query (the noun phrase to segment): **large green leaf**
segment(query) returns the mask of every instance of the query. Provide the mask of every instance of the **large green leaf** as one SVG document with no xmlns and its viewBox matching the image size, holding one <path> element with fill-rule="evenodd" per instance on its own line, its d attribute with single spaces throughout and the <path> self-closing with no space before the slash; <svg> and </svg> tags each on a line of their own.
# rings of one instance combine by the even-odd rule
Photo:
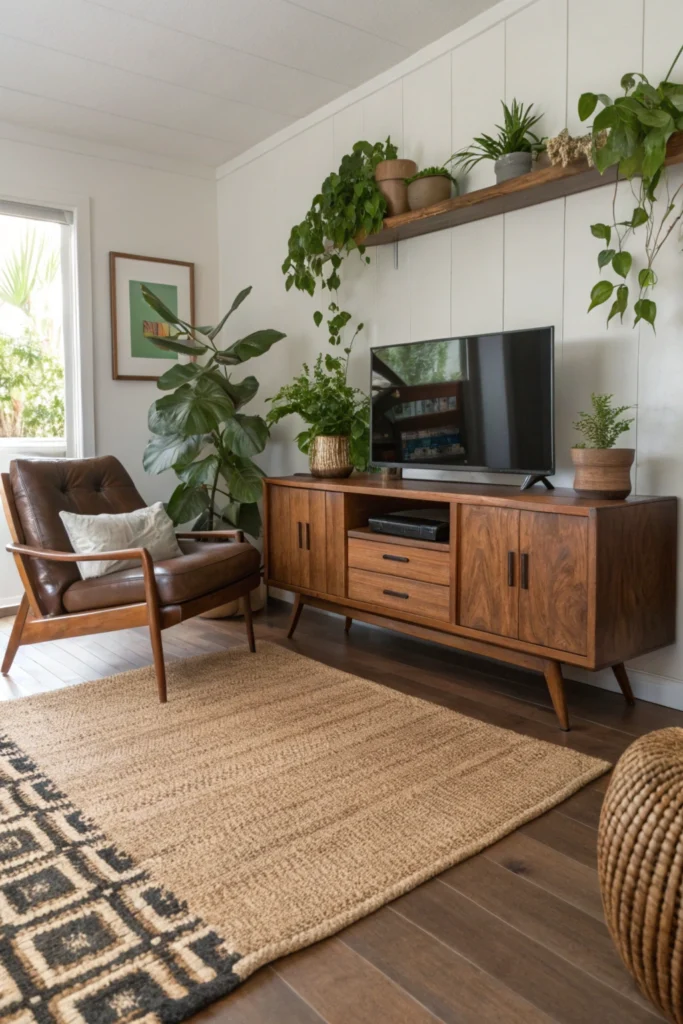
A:
<svg viewBox="0 0 683 1024">
<path fill-rule="evenodd" d="M 260 535 L 262 522 L 259 507 L 257 503 L 243 503 L 238 506 L 239 510 L 237 520 L 237 526 L 251 536 L 257 539 Z"/>
<path fill-rule="evenodd" d="M 228 491 L 234 500 L 241 503 L 252 503 L 258 501 L 262 494 L 262 481 L 263 473 L 255 464 L 246 459 L 240 459 L 233 463 L 224 463 L 221 472 L 228 486 Z"/>
<path fill-rule="evenodd" d="M 208 351 L 207 347 L 191 343 L 189 339 L 180 341 L 181 334 L 171 337 L 161 337 L 155 334 L 145 332 L 144 337 L 150 341 L 157 347 L 163 350 L 171 351 L 177 354 L 184 354 L 197 357 L 202 355 Z"/>
<path fill-rule="evenodd" d="M 217 325 L 208 332 L 208 337 L 213 341 L 220 332 L 227 320 L 231 315 L 241 304 L 248 296 L 252 289 L 251 285 L 239 292 L 228 311 Z"/>
<path fill-rule="evenodd" d="M 183 328 L 185 333 L 191 326 L 181 319 L 171 310 L 144 284 L 141 287 L 143 297 L 148 305 L 160 316 L 169 323 Z"/>
<path fill-rule="evenodd" d="M 595 285 L 591 292 L 591 301 L 588 312 L 596 306 L 605 302 L 610 298 L 614 289 L 613 283 L 608 281 L 602 280 Z"/>
<path fill-rule="evenodd" d="M 254 397 L 258 390 L 259 386 L 258 380 L 253 376 L 248 376 L 238 383 L 224 378 L 222 385 L 233 401 L 237 409 L 246 404 Z"/>
<path fill-rule="evenodd" d="M 196 458 L 204 441 L 202 435 L 186 437 L 155 435 L 148 443 L 143 455 L 143 467 L 147 473 L 158 474 L 174 466 L 182 465 Z"/>
<path fill-rule="evenodd" d="M 237 455 L 244 458 L 249 458 L 263 451 L 266 445 L 269 434 L 268 428 L 264 420 L 259 416 L 249 416 L 238 413 L 226 422 L 223 431 L 223 442 Z"/>
<path fill-rule="evenodd" d="M 211 454 L 200 460 L 194 461 L 183 469 L 178 474 L 183 482 L 193 486 L 198 486 L 202 485 L 209 486 L 213 484 L 219 463 L 219 459 L 217 455 Z"/>
<path fill-rule="evenodd" d="M 188 522 L 201 514 L 209 506 L 209 498 L 205 488 L 192 486 L 181 482 L 174 491 L 167 506 L 167 513 L 176 525 Z"/>
<path fill-rule="evenodd" d="M 177 364 L 167 371 L 157 380 L 157 387 L 161 390 L 172 390 L 193 379 L 202 372 L 202 368 L 199 364 L 193 363 Z"/>
<path fill-rule="evenodd" d="M 264 329 L 253 333 L 234 343 L 215 357 L 219 362 L 230 364 L 241 363 L 248 359 L 262 355 L 270 349 L 272 345 L 287 336 L 283 332 L 273 329 Z"/>
<path fill-rule="evenodd" d="M 211 432 L 217 429 L 220 423 L 234 415 L 234 406 L 230 398 L 217 383 L 202 376 L 195 384 L 184 384 L 174 392 L 156 401 L 157 411 L 168 416 L 173 425 L 175 433 L 187 435 Z"/>
<path fill-rule="evenodd" d="M 150 407 L 148 413 L 148 427 L 151 433 L 158 435 L 168 436 L 172 436 L 178 433 L 175 429 L 172 417 L 167 413 L 157 410 L 157 399 Z"/>
</svg>

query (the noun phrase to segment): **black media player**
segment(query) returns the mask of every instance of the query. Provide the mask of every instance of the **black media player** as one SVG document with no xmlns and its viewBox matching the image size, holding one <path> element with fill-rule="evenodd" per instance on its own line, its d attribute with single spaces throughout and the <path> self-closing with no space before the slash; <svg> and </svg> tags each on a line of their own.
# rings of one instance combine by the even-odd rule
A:
<svg viewBox="0 0 683 1024">
<path fill-rule="evenodd" d="M 450 512 L 449 508 L 437 508 L 423 508 L 373 516 L 368 521 L 369 528 L 375 532 L 434 542 L 447 542 L 449 538 L 449 528 Z"/>
</svg>

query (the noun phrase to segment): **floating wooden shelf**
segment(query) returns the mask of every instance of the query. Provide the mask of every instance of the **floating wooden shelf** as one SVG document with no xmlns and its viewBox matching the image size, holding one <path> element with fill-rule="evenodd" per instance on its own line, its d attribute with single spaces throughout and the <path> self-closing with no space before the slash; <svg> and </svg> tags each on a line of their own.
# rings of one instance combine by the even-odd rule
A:
<svg viewBox="0 0 683 1024">
<path fill-rule="evenodd" d="M 500 184 L 461 195 L 426 208 L 385 219 L 383 230 L 366 238 L 363 245 L 370 246 L 383 245 L 513 211 L 593 189 L 614 182 L 616 178 L 616 171 L 613 167 L 602 176 L 593 168 L 589 168 L 585 160 L 578 160 L 565 167 L 551 166 L 536 170 Z M 667 160 L 667 165 L 683 163 L 683 132 L 674 134 L 669 142 Z"/>
</svg>

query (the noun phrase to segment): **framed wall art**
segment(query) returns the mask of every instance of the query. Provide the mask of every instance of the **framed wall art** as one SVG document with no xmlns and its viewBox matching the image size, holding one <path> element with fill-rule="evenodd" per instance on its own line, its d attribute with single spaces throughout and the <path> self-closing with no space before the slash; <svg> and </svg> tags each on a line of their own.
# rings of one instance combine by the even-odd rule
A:
<svg viewBox="0 0 683 1024">
<path fill-rule="evenodd" d="M 117 380 L 157 380 L 175 362 L 186 362 L 189 358 L 157 347 L 145 334 L 168 335 L 170 328 L 146 302 L 142 294 L 142 285 L 146 286 L 156 294 L 168 308 L 189 323 L 195 323 L 194 294 L 194 263 L 115 252 L 110 252 L 110 278 L 113 378 Z"/>
</svg>

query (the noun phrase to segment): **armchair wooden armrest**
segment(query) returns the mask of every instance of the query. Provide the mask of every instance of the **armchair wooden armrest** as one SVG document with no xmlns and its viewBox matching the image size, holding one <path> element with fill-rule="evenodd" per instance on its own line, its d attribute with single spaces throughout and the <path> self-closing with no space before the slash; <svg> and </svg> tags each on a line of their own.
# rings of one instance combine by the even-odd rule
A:
<svg viewBox="0 0 683 1024">
<path fill-rule="evenodd" d="M 223 541 L 234 540 L 238 542 L 244 542 L 244 534 L 242 530 L 237 529 L 233 530 L 222 530 L 210 531 L 206 530 L 177 532 L 176 537 L 182 539 L 193 539 Z"/>
<path fill-rule="evenodd" d="M 135 548 L 93 553 L 84 553 L 68 552 L 42 548 L 35 548 L 27 545 L 15 543 L 7 543 L 6 550 L 11 553 L 24 557 L 34 557 L 50 561 L 72 562 L 81 561 L 140 559 L 145 564 L 145 557 L 151 561 L 147 548 Z"/>
</svg>

